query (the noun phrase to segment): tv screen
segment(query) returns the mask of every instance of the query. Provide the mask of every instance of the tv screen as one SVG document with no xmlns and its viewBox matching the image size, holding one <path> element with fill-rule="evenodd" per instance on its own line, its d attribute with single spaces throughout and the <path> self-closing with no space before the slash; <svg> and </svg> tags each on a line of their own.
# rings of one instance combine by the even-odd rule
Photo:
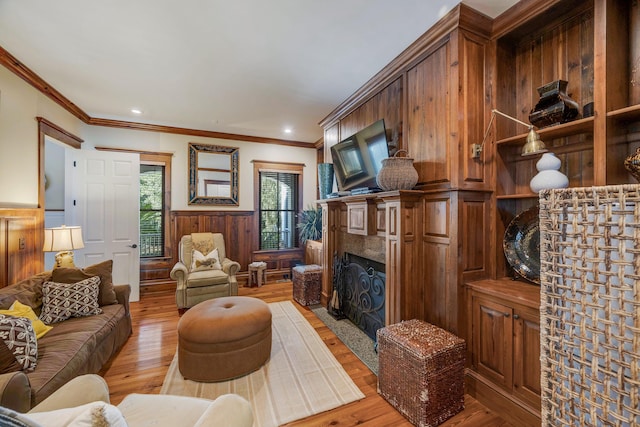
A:
<svg viewBox="0 0 640 427">
<path fill-rule="evenodd" d="M 376 177 L 382 166 L 381 161 L 389 156 L 384 120 L 378 121 L 337 144 L 331 147 L 335 176 L 339 191 L 348 191 L 356 189 L 362 189 L 377 190 Z"/>
</svg>

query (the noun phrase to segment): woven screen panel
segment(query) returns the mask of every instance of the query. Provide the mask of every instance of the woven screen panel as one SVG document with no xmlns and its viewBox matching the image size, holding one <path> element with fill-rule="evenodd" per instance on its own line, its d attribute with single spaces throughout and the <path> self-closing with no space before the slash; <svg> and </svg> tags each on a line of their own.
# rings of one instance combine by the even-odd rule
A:
<svg viewBox="0 0 640 427">
<path fill-rule="evenodd" d="M 634 426 L 640 424 L 640 185 L 613 186 L 540 191 L 541 317 L 541 354 L 542 426 Z"/>
</svg>

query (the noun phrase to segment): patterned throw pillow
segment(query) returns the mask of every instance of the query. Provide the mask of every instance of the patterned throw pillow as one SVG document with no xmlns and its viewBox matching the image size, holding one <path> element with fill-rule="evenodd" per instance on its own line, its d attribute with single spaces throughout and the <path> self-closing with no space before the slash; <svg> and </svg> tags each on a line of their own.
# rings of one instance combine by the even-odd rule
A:
<svg viewBox="0 0 640 427">
<path fill-rule="evenodd" d="M 72 317 L 83 317 L 102 313 L 98 300 L 100 280 L 99 276 L 94 276 L 76 283 L 68 284 L 52 282 L 45 282 L 43 286 L 43 306 L 40 319 L 47 324 L 55 323 L 66 320 Z"/>
<path fill-rule="evenodd" d="M 193 250 L 191 271 L 219 270 L 222 268 L 220 263 L 218 251 L 219 250 L 215 249 L 205 256 L 199 250 Z"/>
<path fill-rule="evenodd" d="M 31 321 L 35 331 L 37 339 L 41 338 L 48 332 L 53 328 L 44 324 L 37 316 L 31 307 L 24 304 L 16 300 L 11 306 L 8 310 L 0 310 L 0 314 L 8 315 L 10 316 L 27 318 Z"/>
<path fill-rule="evenodd" d="M 93 276 L 100 276 L 100 281 L 99 302 L 100 306 L 109 305 L 118 303 L 114 288 L 112 276 L 113 260 L 108 260 L 83 268 L 75 268 L 61 267 L 53 269 L 50 281 L 61 283 L 75 283 Z"/>
<path fill-rule="evenodd" d="M 0 315 L 0 337 L 8 349 L 11 350 L 17 362 L 20 366 L 22 370 L 30 371 L 36 368 L 37 361 L 37 354 L 38 356 L 36 335 L 30 320 L 26 318 L 4 315 Z"/>
</svg>

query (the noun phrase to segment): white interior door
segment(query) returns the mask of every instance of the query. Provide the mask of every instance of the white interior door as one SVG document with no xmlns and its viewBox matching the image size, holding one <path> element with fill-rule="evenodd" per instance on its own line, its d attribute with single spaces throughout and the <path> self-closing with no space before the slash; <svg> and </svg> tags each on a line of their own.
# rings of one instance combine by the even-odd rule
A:
<svg viewBox="0 0 640 427">
<path fill-rule="evenodd" d="M 129 284 L 131 288 L 131 301 L 139 301 L 139 272 L 140 268 L 139 253 L 139 154 L 88 150 L 67 150 L 65 211 L 66 225 L 81 225 L 85 247 L 74 252 L 75 265 L 83 267 L 113 258 L 113 284 Z"/>
</svg>

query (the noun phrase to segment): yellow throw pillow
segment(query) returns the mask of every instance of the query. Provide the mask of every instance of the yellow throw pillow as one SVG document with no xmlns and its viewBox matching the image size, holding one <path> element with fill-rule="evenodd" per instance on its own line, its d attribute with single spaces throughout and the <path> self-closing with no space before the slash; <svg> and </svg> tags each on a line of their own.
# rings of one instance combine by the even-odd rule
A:
<svg viewBox="0 0 640 427">
<path fill-rule="evenodd" d="M 41 321 L 37 316 L 31 307 L 21 303 L 16 300 L 11 306 L 8 310 L 0 310 L 0 314 L 8 315 L 16 317 L 20 317 L 27 318 L 31 321 L 33 327 L 36 334 L 36 338 L 38 339 L 45 335 L 49 331 L 54 327 L 48 326 Z"/>
</svg>

